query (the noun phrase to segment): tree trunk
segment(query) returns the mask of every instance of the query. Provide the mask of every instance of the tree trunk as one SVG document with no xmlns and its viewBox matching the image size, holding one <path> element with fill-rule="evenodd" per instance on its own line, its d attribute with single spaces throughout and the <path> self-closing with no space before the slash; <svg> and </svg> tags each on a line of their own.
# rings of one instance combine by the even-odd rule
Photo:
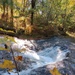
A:
<svg viewBox="0 0 75 75">
<path fill-rule="evenodd" d="M 13 0 L 11 0 L 11 21 L 13 27 Z"/>
<path fill-rule="evenodd" d="M 31 25 L 33 25 L 33 21 L 34 15 L 35 4 L 36 0 L 31 0 L 31 5 L 32 9 L 31 14 Z"/>
<path fill-rule="evenodd" d="M 27 1 L 28 0 L 23 0 L 23 10 L 25 13 L 25 9 Z"/>
<path fill-rule="evenodd" d="M 8 21 L 8 3 L 7 1 L 6 11 L 7 9 L 6 17 L 6 21 Z"/>
<path fill-rule="evenodd" d="M 6 21 L 5 20 L 5 8 L 6 4 L 5 0 L 3 0 L 3 14 L 1 16 L 2 20 Z"/>
</svg>

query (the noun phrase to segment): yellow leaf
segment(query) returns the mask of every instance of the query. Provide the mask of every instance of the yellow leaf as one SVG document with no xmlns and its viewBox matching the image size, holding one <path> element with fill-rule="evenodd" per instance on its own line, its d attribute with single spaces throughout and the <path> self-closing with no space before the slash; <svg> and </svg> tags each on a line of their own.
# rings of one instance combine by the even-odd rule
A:
<svg viewBox="0 0 75 75">
<path fill-rule="evenodd" d="M 2 47 L 0 47 L 0 50 L 9 50 Z"/>
<path fill-rule="evenodd" d="M 11 62 L 13 61 L 5 60 L 4 61 L 1 65 L 0 63 L 0 68 L 4 68 L 3 69 L 7 68 L 11 70 L 15 68 L 15 65 Z"/>
<path fill-rule="evenodd" d="M 54 70 L 50 70 L 50 73 L 53 75 L 61 75 L 61 74 L 58 70 L 57 68 L 52 69 Z"/>
<path fill-rule="evenodd" d="M 69 7 L 71 7 L 75 5 L 75 0 L 70 0 L 69 3 Z"/>
</svg>

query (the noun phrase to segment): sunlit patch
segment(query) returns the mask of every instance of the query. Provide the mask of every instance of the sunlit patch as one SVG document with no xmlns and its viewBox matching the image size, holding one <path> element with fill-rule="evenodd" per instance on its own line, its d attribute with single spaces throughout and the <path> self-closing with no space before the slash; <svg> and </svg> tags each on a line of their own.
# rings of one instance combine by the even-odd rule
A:
<svg viewBox="0 0 75 75">
<path fill-rule="evenodd" d="M 25 32 L 25 34 L 31 34 L 32 32 L 33 27 L 30 25 L 26 25 Z"/>
<path fill-rule="evenodd" d="M 11 62 L 13 61 L 5 60 L 4 61 L 1 65 L 0 63 L 0 68 L 7 69 L 11 70 L 15 68 L 15 65 Z"/>
<path fill-rule="evenodd" d="M 0 44 L 0 50 L 4 50 L 9 51 L 11 50 L 6 46 L 4 45 L 6 44 Z"/>
</svg>

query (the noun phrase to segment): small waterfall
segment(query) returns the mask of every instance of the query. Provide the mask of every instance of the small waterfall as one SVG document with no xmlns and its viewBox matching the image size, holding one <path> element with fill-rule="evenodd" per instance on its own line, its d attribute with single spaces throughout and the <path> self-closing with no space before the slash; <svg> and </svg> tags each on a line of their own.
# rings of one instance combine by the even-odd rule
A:
<svg viewBox="0 0 75 75">
<path fill-rule="evenodd" d="M 55 47 L 53 47 L 47 48 L 43 50 L 36 53 L 35 51 L 29 51 L 25 53 L 24 52 L 24 57 L 27 57 L 31 59 L 31 61 L 34 61 L 34 63 L 31 63 L 30 68 L 31 66 L 31 70 L 41 67 L 42 67 L 49 64 L 53 64 L 57 62 L 62 61 L 64 59 L 66 59 L 66 55 L 69 51 L 67 49 L 63 51 L 59 49 L 61 48 L 58 46 Z"/>
<path fill-rule="evenodd" d="M 28 58 L 30 62 L 31 63 L 27 63 L 30 64 L 26 70 L 22 70 L 22 71 L 18 73 L 21 75 L 25 75 L 23 74 L 28 75 L 29 75 L 29 73 L 33 70 L 38 68 L 41 67 L 45 66 L 49 64 L 56 64 L 54 63 L 64 60 L 62 59 L 66 59 L 66 54 L 70 52 L 69 51 L 68 49 L 61 50 L 61 47 L 59 46 L 54 46 L 46 48 L 40 51 L 36 52 L 34 50 L 30 50 L 30 47 L 34 46 L 30 41 L 26 40 L 22 40 L 15 38 L 15 42 L 17 43 L 13 43 L 11 46 L 12 49 L 15 50 L 22 50 L 24 51 L 20 51 L 22 52 L 18 54 L 23 56 L 23 58 Z M 10 75 L 18 75 L 15 73 L 9 72 L 12 74 Z M 9 75 L 5 73 L 4 73 L 3 75 Z M 34 40 L 31 41 L 34 43 Z"/>
</svg>

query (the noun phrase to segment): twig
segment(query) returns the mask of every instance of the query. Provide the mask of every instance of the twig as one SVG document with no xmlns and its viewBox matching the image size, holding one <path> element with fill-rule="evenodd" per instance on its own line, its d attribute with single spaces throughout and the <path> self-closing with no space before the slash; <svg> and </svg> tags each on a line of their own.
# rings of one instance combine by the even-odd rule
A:
<svg viewBox="0 0 75 75">
<path fill-rule="evenodd" d="M 14 52 L 13 52 L 12 48 L 10 48 L 12 55 L 14 62 L 16 67 L 17 73 L 19 75 L 19 73 L 18 70 L 19 72 L 18 68 L 17 63 L 14 56 Z"/>
<path fill-rule="evenodd" d="M 32 41 L 28 40 L 31 41 L 29 42 L 33 44 L 36 50 L 40 50 L 37 48 L 36 48 L 35 44 L 32 43 Z"/>
</svg>

